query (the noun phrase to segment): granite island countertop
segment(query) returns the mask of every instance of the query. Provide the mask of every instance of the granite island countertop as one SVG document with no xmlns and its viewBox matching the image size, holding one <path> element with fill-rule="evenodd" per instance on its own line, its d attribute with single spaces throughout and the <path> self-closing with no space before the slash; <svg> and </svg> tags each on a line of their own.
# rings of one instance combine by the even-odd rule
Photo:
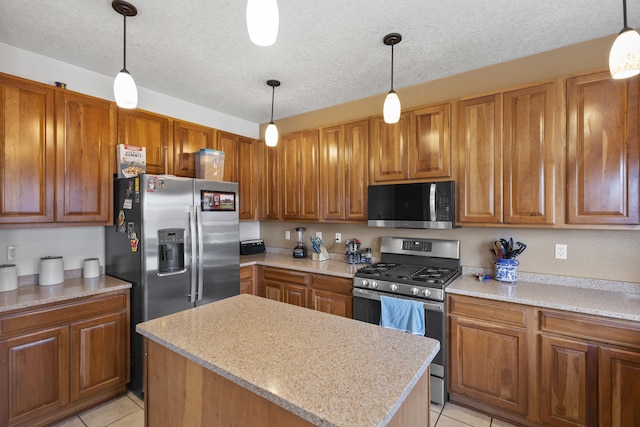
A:
<svg viewBox="0 0 640 427">
<path fill-rule="evenodd" d="M 23 308 L 31 307 L 88 296 L 125 289 L 131 288 L 131 283 L 106 275 L 102 275 L 96 278 L 67 278 L 63 283 L 55 285 L 43 286 L 36 284 L 24 285 L 18 286 L 16 290 L 4 292 L 0 292 L 0 313 Z"/>
<path fill-rule="evenodd" d="M 419 379 L 426 371 L 439 349 L 439 341 L 387 329 L 374 325 L 249 295 L 240 295 L 139 324 L 135 329 L 144 336 L 316 425 L 341 426 L 386 426 Z"/>
<path fill-rule="evenodd" d="M 617 291 L 576 286 L 520 281 L 513 284 L 499 282 L 493 279 L 480 282 L 472 275 L 463 275 L 457 279 L 446 288 L 446 293 L 465 295 L 541 307 L 635 321 L 640 321 L 640 293 Z"/>
</svg>

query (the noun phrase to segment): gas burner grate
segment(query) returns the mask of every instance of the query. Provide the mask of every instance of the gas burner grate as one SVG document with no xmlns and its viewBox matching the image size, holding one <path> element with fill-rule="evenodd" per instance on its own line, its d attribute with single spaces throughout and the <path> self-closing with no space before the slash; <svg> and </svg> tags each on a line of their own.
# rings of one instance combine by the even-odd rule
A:
<svg viewBox="0 0 640 427">
<path fill-rule="evenodd" d="M 414 274 L 410 279 L 417 281 L 423 281 L 429 283 L 445 283 L 459 272 L 453 269 L 446 268 L 432 267 L 426 267 L 419 271 Z"/>
<path fill-rule="evenodd" d="M 401 264 L 393 263 L 377 263 L 372 265 L 364 267 L 358 270 L 358 273 L 364 274 L 375 275 L 382 275 L 388 271 L 395 268 Z"/>
</svg>

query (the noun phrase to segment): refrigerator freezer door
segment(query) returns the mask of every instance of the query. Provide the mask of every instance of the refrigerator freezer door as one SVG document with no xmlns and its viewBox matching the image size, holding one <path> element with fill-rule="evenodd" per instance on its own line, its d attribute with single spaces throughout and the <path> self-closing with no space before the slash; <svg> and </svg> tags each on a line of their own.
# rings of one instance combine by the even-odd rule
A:
<svg viewBox="0 0 640 427">
<path fill-rule="evenodd" d="M 238 213 L 238 187 L 237 183 L 195 179 L 194 184 L 194 200 L 198 214 L 199 224 L 198 229 L 202 231 L 198 236 L 202 246 L 199 256 L 201 264 L 201 288 L 196 305 L 212 302 L 239 294 L 239 236 Z"/>
<path fill-rule="evenodd" d="M 193 179 L 158 175 L 145 175 L 141 176 L 142 235 L 140 242 L 142 253 L 143 271 L 144 320 L 149 320 L 190 308 L 194 306 L 193 302 L 189 302 L 191 265 L 191 237 L 189 219 L 189 210 L 193 202 Z M 165 252 L 162 246 L 162 236 L 166 236 L 166 230 L 183 230 L 182 255 L 185 269 L 174 274 L 164 274 L 158 270 Z M 172 251 L 172 256 L 178 252 Z"/>
</svg>

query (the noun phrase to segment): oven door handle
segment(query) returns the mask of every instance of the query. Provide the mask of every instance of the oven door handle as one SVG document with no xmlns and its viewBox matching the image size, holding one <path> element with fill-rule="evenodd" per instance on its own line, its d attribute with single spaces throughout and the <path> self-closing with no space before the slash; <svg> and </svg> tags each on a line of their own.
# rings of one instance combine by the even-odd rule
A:
<svg viewBox="0 0 640 427">
<path fill-rule="evenodd" d="M 390 296 L 379 292 L 363 289 L 357 288 L 353 288 L 353 297 L 361 298 L 380 301 L 380 297 L 383 295 L 386 296 Z M 440 312 L 444 312 L 444 303 L 422 301 L 414 298 L 410 298 L 394 295 L 390 297 L 404 299 L 421 302 L 425 310 Z"/>
</svg>

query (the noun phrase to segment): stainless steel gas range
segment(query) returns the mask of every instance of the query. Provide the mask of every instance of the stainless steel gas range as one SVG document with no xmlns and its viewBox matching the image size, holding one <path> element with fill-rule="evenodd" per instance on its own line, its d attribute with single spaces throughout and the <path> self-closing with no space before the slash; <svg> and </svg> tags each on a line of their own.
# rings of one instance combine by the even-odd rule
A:
<svg viewBox="0 0 640 427">
<path fill-rule="evenodd" d="M 436 403 L 444 404 L 446 400 L 446 350 L 445 324 L 446 318 L 444 289 L 461 274 L 459 241 L 449 240 L 381 237 L 381 258 L 379 263 L 364 267 L 358 270 L 354 276 L 353 303 L 353 319 L 379 325 L 381 308 L 380 297 L 385 296 L 421 301 L 425 311 L 426 336 L 440 341 L 441 349 L 431 364 L 431 400 Z"/>
</svg>

